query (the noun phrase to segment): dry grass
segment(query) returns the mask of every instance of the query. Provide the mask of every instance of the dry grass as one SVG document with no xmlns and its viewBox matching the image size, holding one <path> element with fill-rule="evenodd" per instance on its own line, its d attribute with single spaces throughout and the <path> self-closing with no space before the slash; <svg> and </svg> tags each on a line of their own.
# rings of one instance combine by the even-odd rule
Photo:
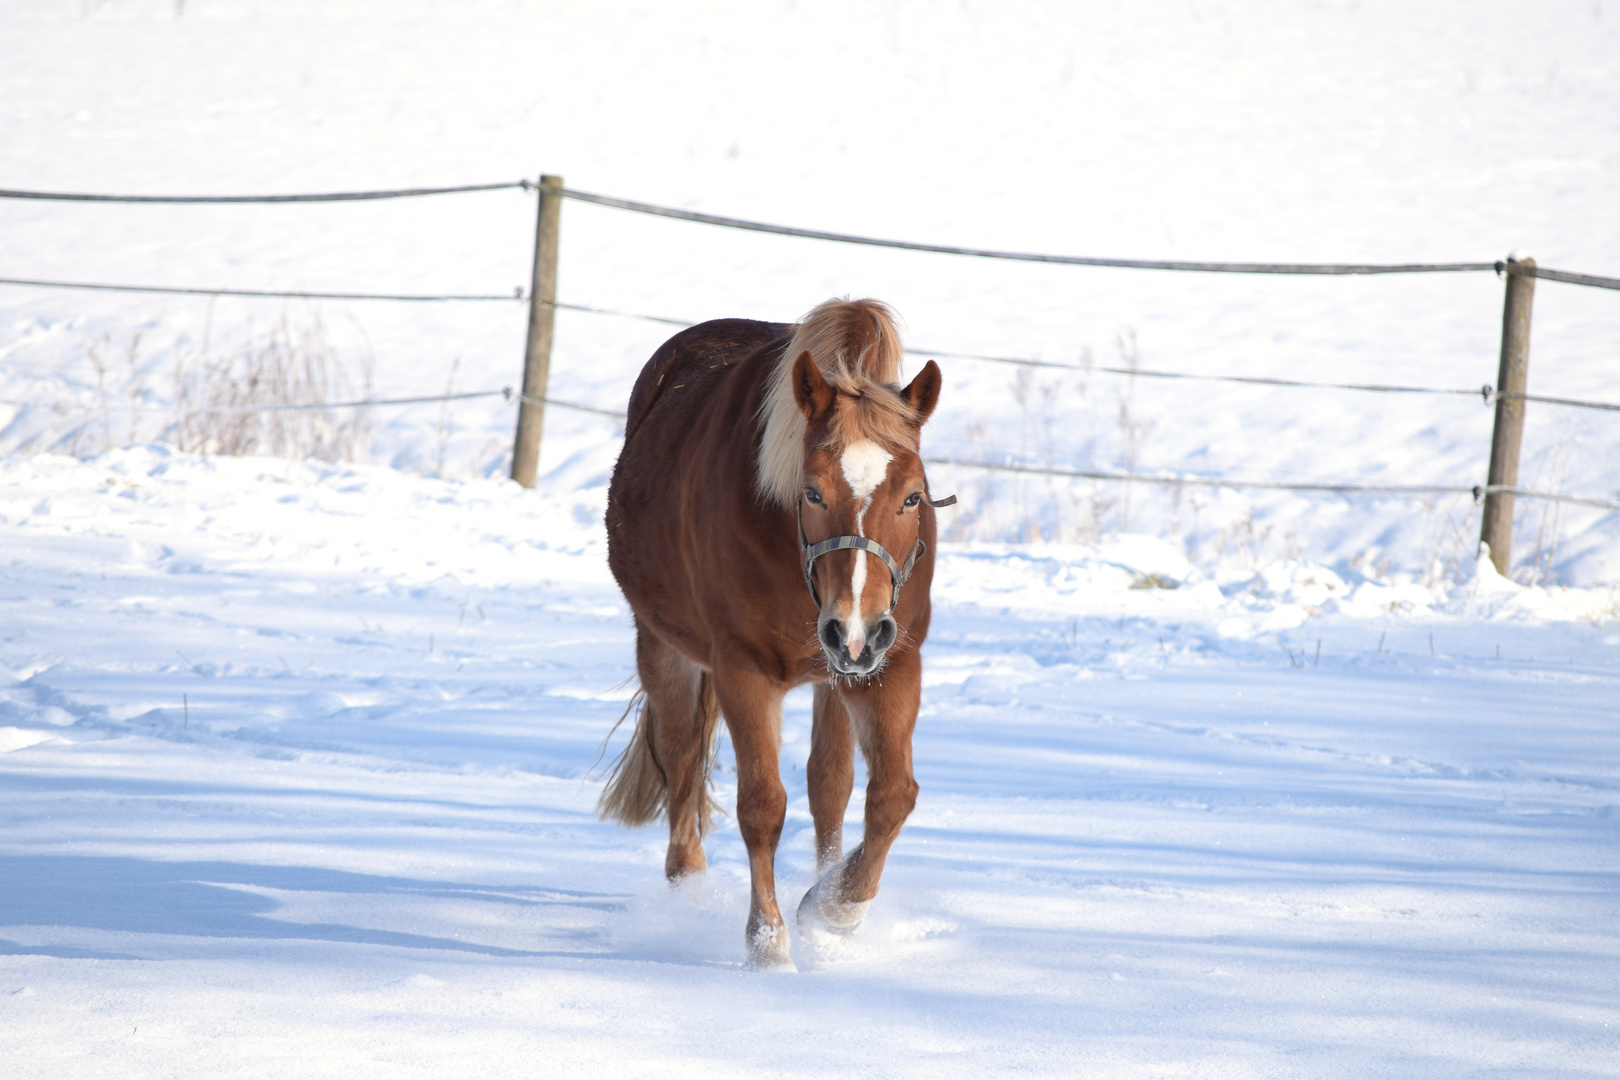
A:
<svg viewBox="0 0 1620 1080">
<path fill-rule="evenodd" d="M 200 347 L 176 346 L 174 370 L 174 414 L 166 434 L 181 451 L 208 454 L 243 455 L 260 453 L 286 458 L 349 461 L 364 457 L 369 449 L 372 407 L 322 408 L 333 403 L 369 399 L 372 394 L 372 364 L 369 354 L 362 356 L 355 372 L 331 343 L 318 314 L 296 326 L 284 315 L 266 332 L 224 356 L 212 356 L 206 336 Z"/>
<path fill-rule="evenodd" d="M 1512 576 L 1523 584 L 1544 586 L 1552 583 L 1554 565 L 1563 539 L 1565 504 L 1551 500 L 1517 500 L 1513 536 L 1517 538 L 1529 538 L 1528 518 L 1534 513 L 1537 521 L 1532 551 L 1522 559 Z M 1530 489 L 1563 495 L 1570 465 L 1577 449 L 1572 423 L 1566 422 L 1553 446 L 1540 459 L 1526 486 Z"/>
<path fill-rule="evenodd" d="M 1130 372 L 1122 389 L 1116 390 L 1116 422 L 1124 449 L 1124 471 L 1131 474 L 1137 472 L 1142 449 L 1156 422 L 1142 419 L 1135 410 L 1136 371 L 1140 370 L 1141 357 L 1135 329 L 1130 326 L 1116 335 L 1115 347 L 1120 357 L 1121 366 Z M 1118 532 L 1129 532 L 1130 526 L 1134 482 L 1122 482 L 1119 504 Z"/>
<path fill-rule="evenodd" d="M 371 447 L 371 406 L 332 408 L 335 403 L 370 400 L 373 391 L 369 351 L 335 347 L 316 313 L 296 324 L 285 312 L 265 333 L 250 334 L 232 351 L 215 353 L 206 330 L 201 344 L 184 337 L 171 348 L 173 400 L 167 405 L 156 398 L 151 384 L 161 361 L 145 362 L 154 351 L 138 332 L 119 348 L 105 332 L 88 341 L 84 352 L 95 382 L 78 405 L 42 407 L 14 426 L 16 442 L 11 452 L 56 452 L 87 458 L 115 448 L 160 441 L 186 452 L 231 455 L 266 454 L 297 460 L 355 461 L 368 457 Z M 441 428 L 448 429 L 448 415 L 441 417 Z"/>
<path fill-rule="evenodd" d="M 1432 588 L 1442 584 L 1459 585 L 1471 578 L 1479 541 L 1480 511 L 1466 495 L 1431 496 L 1422 500 L 1423 514 L 1421 572 L 1420 581 L 1425 587 Z"/>
</svg>

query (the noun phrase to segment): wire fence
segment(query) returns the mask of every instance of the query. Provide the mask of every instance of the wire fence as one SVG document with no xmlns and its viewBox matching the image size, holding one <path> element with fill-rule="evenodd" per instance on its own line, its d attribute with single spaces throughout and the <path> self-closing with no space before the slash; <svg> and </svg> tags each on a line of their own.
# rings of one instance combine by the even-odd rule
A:
<svg viewBox="0 0 1620 1080">
<path fill-rule="evenodd" d="M 519 393 L 509 386 L 502 389 L 392 398 L 370 398 L 339 402 L 291 404 L 201 405 L 187 404 L 176 408 L 187 414 L 245 414 L 287 412 L 307 412 L 345 409 L 432 404 L 499 397 L 512 402 L 537 403 L 607 417 L 621 422 L 626 418 L 623 412 L 549 397 L 537 397 Z M 47 408 L 62 411 L 117 412 L 148 412 L 152 406 L 118 403 L 88 402 L 77 403 L 25 401 L 0 398 L 0 405 Z"/>
<path fill-rule="evenodd" d="M 1229 478 L 1077 469 L 930 456 L 922 458 L 925 463 L 1019 474 L 1148 484 L 1176 487 L 1194 487 L 1326 493 L 1420 496 L 1448 494 L 1470 494 L 1476 503 L 1489 494 L 1505 494 L 1620 512 L 1620 501 L 1529 490 L 1507 485 L 1425 485 L 1372 484 L 1350 481 L 1252 481 Z"/>
<path fill-rule="evenodd" d="M 1033 253 L 905 241 L 771 224 L 561 188 L 563 198 L 643 214 L 753 232 L 865 246 L 979 258 L 1090 267 L 1210 273 L 1333 276 L 1489 272 L 1521 275 L 1603 289 L 1620 290 L 1620 279 L 1505 261 L 1383 264 L 1218 262 L 1124 259 Z M 1116 472 L 937 457 L 928 463 L 1013 473 L 1131 483 L 1286 491 L 1404 495 L 1469 494 L 1476 500 L 1497 493 L 1620 511 L 1620 502 L 1498 485 L 1385 485 L 1348 482 L 1245 481 L 1232 478 Z M 1620 404 L 1529 394 L 1499 394 L 1488 384 L 1473 389 L 1331 382 L 1071 364 L 1037 359 L 909 348 L 912 355 L 1157 379 L 1221 382 L 1269 387 L 1399 394 L 1477 396 L 1488 405 L 1494 398 L 1620 412 Z M 324 193 L 244 195 L 133 195 L 0 189 L 0 199 L 139 204 L 274 204 L 356 202 L 510 190 L 537 190 L 540 186 L 526 179 L 513 182 Z M 416 302 L 525 302 L 521 286 L 510 293 L 378 293 L 82 282 L 0 276 L 0 285 L 129 293 L 319 300 Z M 622 411 L 504 389 L 314 404 L 212 406 L 193 408 L 191 412 L 235 413 L 305 411 L 441 403 L 500 396 L 509 401 L 549 405 L 624 422 Z M 553 308 L 683 327 L 697 325 L 690 320 L 588 305 L 530 299 Z M 58 409 L 129 409 L 137 406 L 51 404 Z M 42 403 L 3 401 L 10 406 Z"/>
<path fill-rule="evenodd" d="M 1488 383 L 1475 388 L 1452 388 L 1310 381 L 1267 377 L 1167 371 L 1065 363 L 1031 358 L 986 355 L 907 346 L 905 353 L 923 357 L 966 360 L 1087 373 L 1093 372 L 1156 379 L 1205 381 L 1306 389 L 1329 389 L 1365 392 L 1479 397 L 1487 405 L 1499 395 Z M 523 302 L 527 299 L 520 287 L 509 294 L 397 294 L 261 290 L 72 282 L 56 280 L 0 277 L 0 284 L 100 291 L 256 298 L 430 302 L 476 301 Z M 682 328 L 698 325 L 697 321 L 565 302 L 549 302 L 548 306 L 560 309 L 650 322 Z M 1505 394 L 1500 397 L 1570 407 L 1620 412 L 1620 404 L 1530 394 Z M 370 404 L 390 404 L 395 402 L 377 401 Z"/>
<path fill-rule="evenodd" d="M 858 245 L 981 258 L 1091 267 L 1190 272 L 1289 275 L 1369 275 L 1474 272 L 1510 273 L 1599 288 L 1620 290 L 1620 279 L 1540 267 L 1518 266 L 1506 260 L 1462 262 L 1365 264 L 1343 263 L 1278 263 L 1124 259 L 1010 251 L 908 241 L 780 225 L 689 210 L 565 188 L 560 193 L 564 198 L 644 214 L 748 231 Z M 524 180 L 466 185 L 309 194 L 224 195 L 133 195 L 53 192 L 0 188 L 0 199 L 118 203 L 179 204 L 273 204 L 366 201 L 515 189 L 536 190 L 540 185 Z"/>
<path fill-rule="evenodd" d="M 1262 481 L 1192 475 L 1079 469 L 982 460 L 929 456 L 922 459 L 927 464 L 1018 474 L 1178 487 L 1406 496 L 1466 494 L 1478 502 L 1487 494 L 1498 493 L 1620 512 L 1620 501 L 1537 491 L 1502 485 L 1410 485 L 1370 484 L 1351 481 Z M 623 425 L 627 418 L 623 411 L 578 403 L 551 397 L 535 397 L 504 387 L 498 390 L 313 404 L 186 406 L 183 411 L 189 414 L 238 414 L 323 411 L 337 409 L 416 405 L 498 397 L 509 401 L 542 404 L 606 418 Z M 99 412 L 140 412 L 140 405 L 81 403 L 54 403 L 42 407 Z M 0 399 L 0 404 L 23 406 L 40 403 Z"/>
<path fill-rule="evenodd" d="M 651 215 L 743 230 L 866 246 L 993 259 L 1091 267 L 1213 273 L 1341 276 L 1492 271 L 1521 274 L 1569 283 L 1620 290 L 1620 279 L 1541 268 L 1519 267 L 1507 261 L 1432 263 L 1356 264 L 1228 262 L 1119 259 L 1020 252 L 903 241 L 777 225 L 663 206 L 564 188 L 561 193 L 566 198 Z"/>
<path fill-rule="evenodd" d="M 505 294 L 397 294 L 246 289 L 225 287 L 199 287 L 71 282 L 55 280 L 0 277 L 0 284 L 62 289 L 110 292 L 183 295 L 324 300 L 424 302 L 487 301 L 511 302 L 524 300 L 521 289 Z"/>
<path fill-rule="evenodd" d="M 0 189 L 0 198 L 25 200 L 149 204 L 260 204 L 368 201 L 513 189 L 531 189 L 535 185 L 526 180 L 480 184 L 346 192 L 255 195 L 141 195 L 51 192 L 8 189 Z"/>
</svg>

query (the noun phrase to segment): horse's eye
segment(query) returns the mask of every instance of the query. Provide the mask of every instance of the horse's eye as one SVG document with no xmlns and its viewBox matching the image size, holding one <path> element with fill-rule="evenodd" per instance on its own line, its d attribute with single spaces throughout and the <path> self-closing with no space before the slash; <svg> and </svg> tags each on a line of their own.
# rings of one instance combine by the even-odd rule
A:
<svg viewBox="0 0 1620 1080">
<path fill-rule="evenodd" d="M 904 500 L 904 506 L 908 508 L 918 506 L 922 499 L 922 492 L 913 492 Z"/>
<path fill-rule="evenodd" d="M 805 491 L 805 498 L 812 504 L 818 506 L 824 505 L 822 498 L 814 489 L 808 488 Z"/>
</svg>

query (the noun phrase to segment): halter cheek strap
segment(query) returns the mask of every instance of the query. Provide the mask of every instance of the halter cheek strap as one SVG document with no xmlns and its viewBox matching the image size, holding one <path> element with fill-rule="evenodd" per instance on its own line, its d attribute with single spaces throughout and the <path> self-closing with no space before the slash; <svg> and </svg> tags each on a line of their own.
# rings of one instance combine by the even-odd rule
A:
<svg viewBox="0 0 1620 1080">
<path fill-rule="evenodd" d="M 880 558 L 890 571 L 892 584 L 891 600 L 885 613 L 892 611 L 897 604 L 899 592 L 908 579 L 917 561 L 927 549 L 926 544 L 919 536 L 904 564 L 900 564 L 887 550 L 875 541 L 862 536 L 844 535 L 831 538 L 812 545 L 807 542 L 802 525 L 803 496 L 796 504 L 796 518 L 802 554 L 805 583 L 818 610 L 821 606 L 821 600 L 813 580 L 813 566 L 816 559 L 833 551 L 850 549 L 865 551 Z M 955 504 L 957 500 L 954 494 L 939 500 L 923 498 L 932 507 L 938 508 Z"/>
</svg>

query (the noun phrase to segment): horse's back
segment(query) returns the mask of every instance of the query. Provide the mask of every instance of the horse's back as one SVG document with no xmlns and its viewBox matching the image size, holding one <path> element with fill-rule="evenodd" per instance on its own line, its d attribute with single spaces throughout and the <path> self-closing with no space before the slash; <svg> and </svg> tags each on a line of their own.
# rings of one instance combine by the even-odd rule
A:
<svg viewBox="0 0 1620 1080">
<path fill-rule="evenodd" d="M 653 354 L 638 378 L 631 394 L 623 445 L 610 482 L 606 512 L 609 566 L 642 626 L 654 628 L 694 662 L 707 667 L 714 644 L 709 611 L 713 583 L 728 576 L 697 568 L 752 536 L 749 514 L 736 508 L 753 500 L 759 394 L 794 329 L 789 325 L 728 318 L 704 323 L 674 335 Z M 743 573 L 753 573 L 757 558 L 740 558 Z"/>
<path fill-rule="evenodd" d="M 690 381 L 706 381 L 714 370 L 733 365 L 785 340 L 792 329 L 791 325 L 733 318 L 708 321 L 679 332 L 658 348 L 641 371 L 633 387 L 628 404 L 625 439 L 627 445 L 656 402 L 668 389 L 685 386 Z"/>
</svg>

